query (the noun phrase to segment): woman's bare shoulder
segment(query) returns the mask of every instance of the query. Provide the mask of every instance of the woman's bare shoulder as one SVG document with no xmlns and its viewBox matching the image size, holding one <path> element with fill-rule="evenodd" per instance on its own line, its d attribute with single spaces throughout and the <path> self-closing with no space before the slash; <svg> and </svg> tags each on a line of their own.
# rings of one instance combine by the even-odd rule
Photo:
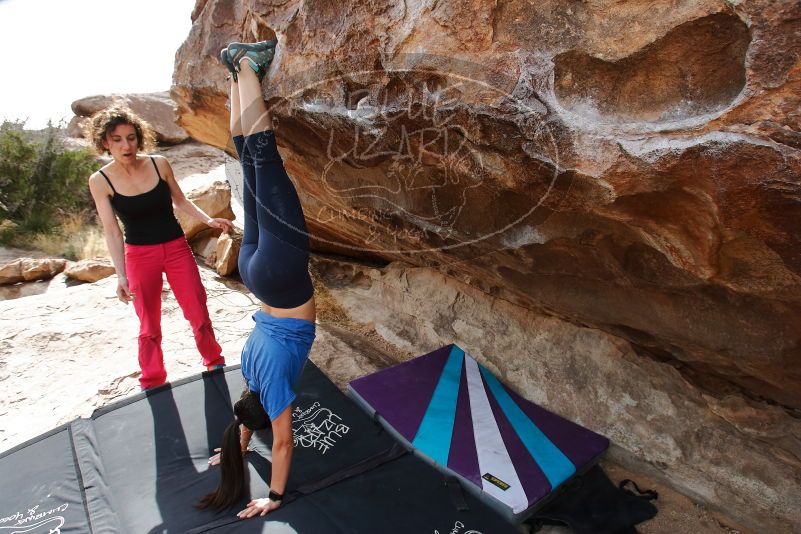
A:
<svg viewBox="0 0 801 534">
<path fill-rule="evenodd" d="M 163 178 L 168 179 L 172 176 L 172 168 L 168 160 L 165 156 L 153 154 L 154 155 L 149 155 L 155 162 Z"/>
<path fill-rule="evenodd" d="M 89 175 L 88 181 L 91 185 L 91 183 L 104 180 L 101 171 L 107 174 L 111 165 L 111 162 L 109 162 L 96 171 Z"/>
<path fill-rule="evenodd" d="M 106 177 L 104 177 L 101 171 L 107 171 L 108 165 L 105 165 L 100 169 L 94 172 L 89 176 L 87 181 L 90 188 L 91 189 L 97 190 L 97 188 L 102 188 L 99 190 L 105 190 L 111 196 L 111 189 Z"/>
</svg>

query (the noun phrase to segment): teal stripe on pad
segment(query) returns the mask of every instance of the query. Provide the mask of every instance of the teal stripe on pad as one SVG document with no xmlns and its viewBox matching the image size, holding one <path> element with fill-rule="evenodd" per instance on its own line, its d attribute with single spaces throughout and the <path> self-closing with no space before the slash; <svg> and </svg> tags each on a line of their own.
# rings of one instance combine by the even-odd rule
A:
<svg viewBox="0 0 801 534">
<path fill-rule="evenodd" d="M 572 463 L 525 414 L 509 395 L 495 376 L 482 366 L 479 366 L 482 374 L 491 391 L 511 425 L 554 489 L 561 483 L 574 474 L 576 469 Z"/>
<path fill-rule="evenodd" d="M 455 420 L 456 407 L 464 358 L 464 352 L 454 344 L 449 355 L 424 416 L 412 442 L 413 446 L 441 465 L 447 465 Z"/>
</svg>

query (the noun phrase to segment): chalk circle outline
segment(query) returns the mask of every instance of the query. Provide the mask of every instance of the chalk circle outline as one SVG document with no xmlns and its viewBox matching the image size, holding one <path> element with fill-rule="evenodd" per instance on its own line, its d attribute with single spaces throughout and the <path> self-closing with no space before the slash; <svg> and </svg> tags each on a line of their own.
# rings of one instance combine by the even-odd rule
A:
<svg viewBox="0 0 801 534">
<path fill-rule="evenodd" d="M 445 71 L 428 67 L 422 68 L 412 68 L 394 67 L 390 66 L 382 69 L 362 69 L 325 77 L 309 83 L 305 83 L 285 96 L 281 97 L 281 103 L 296 99 L 310 88 L 348 77 L 353 77 L 377 74 L 382 76 L 398 73 L 408 74 L 417 72 L 442 76 L 476 84 L 499 94 L 498 100 L 506 98 L 519 106 L 515 115 L 521 117 L 519 123 L 525 123 L 530 116 L 546 116 L 546 120 L 539 120 L 533 134 L 525 138 L 530 139 L 544 131 L 553 149 L 552 154 L 545 154 L 548 163 L 553 166 L 553 172 L 547 187 L 539 200 L 524 213 L 501 228 L 477 237 L 455 243 L 426 248 L 389 250 L 385 248 L 358 246 L 313 235 L 309 232 L 282 220 L 264 205 L 259 203 L 275 220 L 294 231 L 305 235 L 310 239 L 339 248 L 361 252 L 391 254 L 415 254 L 437 252 L 469 246 L 505 233 L 522 222 L 544 203 L 554 189 L 561 170 L 558 145 L 555 140 L 545 113 L 510 93 L 502 90 L 483 80 L 458 74 L 451 70 Z M 448 66 L 469 66 L 476 71 L 490 74 L 493 79 L 503 79 L 505 75 L 491 69 L 485 65 L 433 54 L 399 54 L 395 61 L 419 63 L 421 58 L 425 60 L 433 59 L 432 63 L 443 63 Z M 243 183 L 242 188 L 246 187 L 238 160 L 234 158 L 226 158 L 225 167 L 226 177 L 233 190 L 235 182 Z M 317 72 L 318 68 L 312 67 L 290 78 L 286 84 L 291 85 L 292 78 L 303 79 L 308 72 Z M 342 198 L 362 198 L 377 197 L 392 205 L 390 201 L 377 195 L 359 195 Z M 506 77 L 514 91 L 520 86 L 520 81 Z M 535 97 L 536 104 L 544 107 L 543 102 Z M 350 214 L 342 213 L 343 217 L 355 218 Z M 229 148 L 234 153 L 233 146 L 229 141 Z M 423 219 L 407 211 L 414 218 Z M 538 225 L 547 220 L 547 216 Z M 242 203 L 241 195 L 238 200 Z M 268 106 L 268 110 L 274 106 Z"/>
</svg>

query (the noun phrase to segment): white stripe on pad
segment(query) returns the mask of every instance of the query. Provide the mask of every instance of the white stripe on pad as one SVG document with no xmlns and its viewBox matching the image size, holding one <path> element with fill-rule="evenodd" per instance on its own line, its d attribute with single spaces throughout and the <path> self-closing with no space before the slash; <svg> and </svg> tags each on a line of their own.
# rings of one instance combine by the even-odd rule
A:
<svg viewBox="0 0 801 534">
<path fill-rule="evenodd" d="M 482 478 L 482 489 L 486 492 L 512 508 L 514 513 L 519 513 L 528 508 L 529 504 L 511 459 L 508 453 L 493 413 L 482 379 L 478 365 L 474 359 L 466 354 L 464 359 L 469 394 L 473 429 L 480 472 L 480 476 L 489 473 L 511 486 L 505 490 Z"/>
</svg>

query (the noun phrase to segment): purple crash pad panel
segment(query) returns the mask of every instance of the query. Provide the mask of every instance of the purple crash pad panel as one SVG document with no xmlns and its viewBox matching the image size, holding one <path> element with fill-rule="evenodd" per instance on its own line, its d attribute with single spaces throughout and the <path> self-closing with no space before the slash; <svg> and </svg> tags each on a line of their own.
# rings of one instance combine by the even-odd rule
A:
<svg viewBox="0 0 801 534">
<path fill-rule="evenodd" d="M 608 447 L 608 439 L 546 410 L 516 394 L 456 345 L 449 345 L 425 355 L 352 381 L 349 386 L 350 393 L 369 410 L 377 413 L 385 424 L 419 453 L 441 467 L 460 476 L 497 506 L 513 517 L 525 516 L 565 481 L 594 464 Z"/>
</svg>

